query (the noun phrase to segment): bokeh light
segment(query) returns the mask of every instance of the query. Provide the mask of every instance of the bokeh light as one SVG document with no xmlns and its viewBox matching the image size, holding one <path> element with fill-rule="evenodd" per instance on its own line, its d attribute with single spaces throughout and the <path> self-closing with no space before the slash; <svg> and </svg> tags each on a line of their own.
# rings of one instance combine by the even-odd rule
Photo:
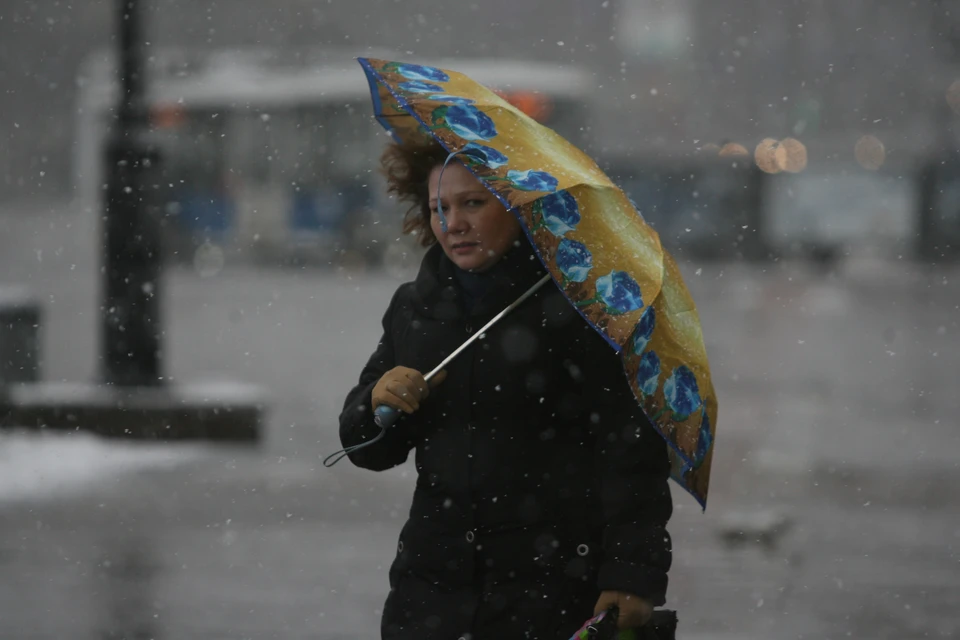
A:
<svg viewBox="0 0 960 640">
<path fill-rule="evenodd" d="M 757 166 L 766 173 L 774 174 L 782 172 L 798 173 L 806 168 L 808 161 L 808 155 L 806 147 L 802 142 L 795 138 L 786 138 L 780 141 L 769 137 L 763 139 L 757 146 L 753 155 Z M 730 142 L 723 145 L 718 152 L 718 157 L 749 157 L 750 153 L 744 146 L 737 143 Z M 708 143 L 701 148 L 701 152 L 711 152 L 718 148 L 716 144 Z"/>
<path fill-rule="evenodd" d="M 774 174 L 779 173 L 786 164 L 786 150 L 780 142 L 772 138 L 764 138 L 757 146 L 754 153 L 754 159 L 758 167 L 763 171 L 767 173 Z"/>
<path fill-rule="evenodd" d="M 217 245 L 207 241 L 200 245 L 194 252 L 193 263 L 194 268 L 199 275 L 205 278 L 217 275 L 223 268 L 225 264 L 225 256 L 223 250 Z"/>
<path fill-rule="evenodd" d="M 802 171 L 806 168 L 808 159 L 807 150 L 804 144 L 795 138 L 786 138 L 779 143 L 784 150 L 784 162 L 780 169 L 792 173 L 798 173 Z"/>
<path fill-rule="evenodd" d="M 748 150 L 743 146 L 739 144 L 730 142 L 723 145 L 718 154 L 721 157 L 736 157 L 749 156 Z"/>
<path fill-rule="evenodd" d="M 960 79 L 952 83 L 948 88 L 946 94 L 946 99 L 950 107 L 956 114 L 960 115 Z"/>
<path fill-rule="evenodd" d="M 882 142 L 876 137 L 872 135 L 864 135 L 859 139 L 855 145 L 854 152 L 857 162 L 864 168 L 870 170 L 878 170 L 883 164 L 885 160 L 885 148 Z"/>
</svg>

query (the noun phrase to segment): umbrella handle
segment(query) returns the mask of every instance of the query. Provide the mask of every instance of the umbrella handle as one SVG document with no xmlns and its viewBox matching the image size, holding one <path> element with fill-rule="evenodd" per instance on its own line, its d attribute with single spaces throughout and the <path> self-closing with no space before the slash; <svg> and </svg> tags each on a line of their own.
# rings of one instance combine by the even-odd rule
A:
<svg viewBox="0 0 960 640">
<path fill-rule="evenodd" d="M 331 467 L 352 452 L 376 443 L 384 437 L 386 430 L 394 424 L 401 417 L 401 412 L 387 405 L 380 405 L 374 411 L 374 421 L 382 429 L 376 437 L 369 441 L 343 449 L 325 458 L 323 462 L 324 466 Z"/>
<path fill-rule="evenodd" d="M 383 429 L 389 428 L 391 426 L 398 420 L 401 415 L 399 411 L 387 405 L 379 405 L 374 412 L 374 420 L 377 425 Z"/>
</svg>

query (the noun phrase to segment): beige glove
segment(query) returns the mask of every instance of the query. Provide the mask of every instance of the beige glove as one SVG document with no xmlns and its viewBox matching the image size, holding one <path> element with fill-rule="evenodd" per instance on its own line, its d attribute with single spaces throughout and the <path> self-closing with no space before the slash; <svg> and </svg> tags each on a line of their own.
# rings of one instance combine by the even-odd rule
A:
<svg viewBox="0 0 960 640">
<path fill-rule="evenodd" d="M 411 414 L 419 409 L 420 403 L 428 397 L 431 389 L 443 382 L 447 375 L 445 370 L 438 373 L 428 383 L 420 372 L 406 367 L 395 367 L 383 375 L 372 390 L 371 397 L 372 407 L 374 412 L 381 403 L 406 413 Z"/>
</svg>

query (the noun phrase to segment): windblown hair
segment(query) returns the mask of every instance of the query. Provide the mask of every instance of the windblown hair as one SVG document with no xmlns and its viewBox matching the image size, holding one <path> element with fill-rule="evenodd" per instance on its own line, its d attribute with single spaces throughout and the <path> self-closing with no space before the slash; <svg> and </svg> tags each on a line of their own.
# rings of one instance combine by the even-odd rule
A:
<svg viewBox="0 0 960 640">
<path fill-rule="evenodd" d="M 397 196 L 400 201 L 410 203 L 410 207 L 405 214 L 403 222 L 403 233 L 407 234 L 416 233 L 420 244 L 426 248 L 437 242 L 430 225 L 431 217 L 428 182 L 431 171 L 436 167 L 443 165 L 448 155 L 445 149 L 434 139 L 425 134 L 399 142 L 390 143 L 380 158 L 381 170 L 387 181 L 387 192 Z"/>
</svg>

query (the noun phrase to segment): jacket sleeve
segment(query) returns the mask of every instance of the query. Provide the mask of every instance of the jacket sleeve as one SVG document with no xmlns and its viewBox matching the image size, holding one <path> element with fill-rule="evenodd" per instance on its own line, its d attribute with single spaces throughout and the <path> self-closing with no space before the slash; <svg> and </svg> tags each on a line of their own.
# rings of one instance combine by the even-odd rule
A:
<svg viewBox="0 0 960 640">
<path fill-rule="evenodd" d="M 670 468 L 666 442 L 655 430 L 636 400 L 626 378 L 619 356 L 607 344 L 599 344 L 595 349 L 606 349 L 602 358 L 594 354 L 587 381 L 593 388 L 596 400 L 591 416 L 596 433 L 595 456 L 603 524 L 603 546 L 597 586 L 602 590 L 624 591 L 649 600 L 655 607 L 665 604 L 669 570 L 672 562 L 671 540 L 666 528 L 673 511 L 673 502 L 668 484 Z"/>
<path fill-rule="evenodd" d="M 399 295 L 399 289 L 382 319 L 383 333 L 376 349 L 362 369 L 358 382 L 348 394 L 339 419 L 339 433 L 342 446 L 346 448 L 369 442 L 380 435 L 381 429 L 375 422 L 371 404 L 372 390 L 383 374 L 395 367 L 394 343 L 392 335 L 392 318 Z M 409 426 L 410 416 L 405 415 L 386 431 L 383 438 L 375 443 L 348 454 L 352 463 L 359 467 L 379 471 L 389 469 L 405 462 L 414 443 Z"/>
</svg>

